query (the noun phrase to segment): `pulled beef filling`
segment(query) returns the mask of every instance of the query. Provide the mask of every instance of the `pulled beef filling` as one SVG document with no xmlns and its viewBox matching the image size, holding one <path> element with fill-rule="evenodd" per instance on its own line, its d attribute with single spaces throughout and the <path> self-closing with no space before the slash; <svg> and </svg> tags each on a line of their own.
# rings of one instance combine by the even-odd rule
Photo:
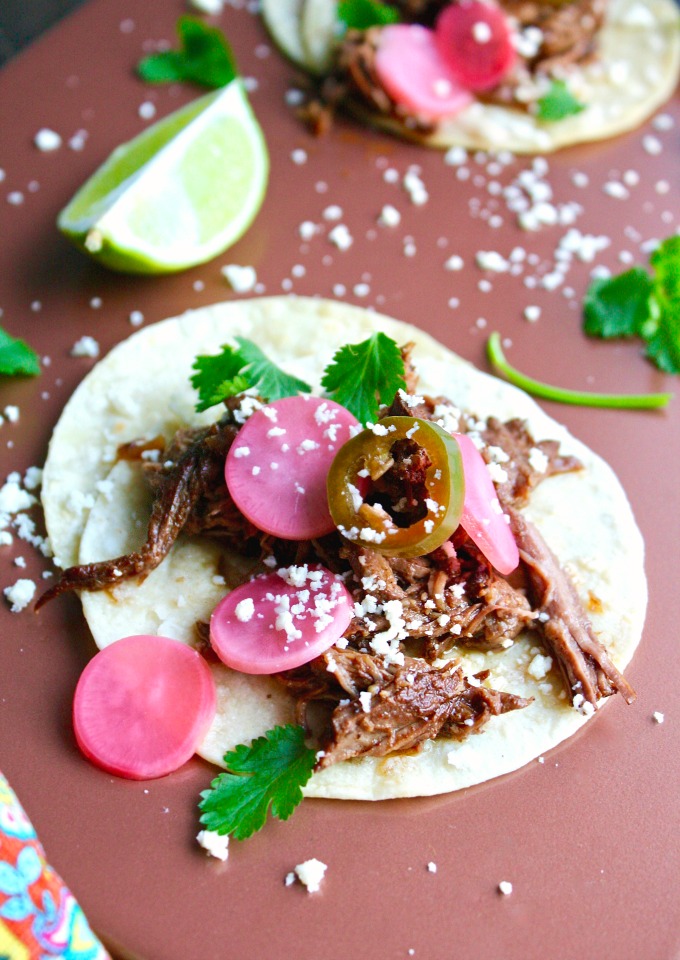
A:
<svg viewBox="0 0 680 960">
<path fill-rule="evenodd" d="M 99 591 L 130 577 L 144 577 L 162 561 L 180 534 L 210 536 L 257 561 L 273 555 L 279 565 L 320 562 L 333 572 L 342 573 L 355 603 L 355 614 L 339 646 L 299 668 L 277 676 L 296 699 L 300 721 L 307 723 L 312 706 L 323 714 L 319 768 L 355 756 L 379 756 L 412 749 L 437 736 L 461 738 L 479 730 L 490 717 L 527 706 L 528 700 L 481 685 L 488 675 L 466 678 L 456 660 L 437 666 L 438 659 L 458 646 L 490 650 L 507 648 L 524 629 L 534 631 L 558 666 L 576 707 L 619 692 L 630 703 L 636 695 L 594 634 L 576 590 L 536 528 L 519 513 L 534 488 L 549 476 L 582 468 L 577 458 L 561 455 L 557 441 L 535 442 L 523 421 L 489 418 L 484 425 L 443 398 L 418 397 L 410 344 L 403 348 L 408 394 L 398 393 L 381 416 L 405 415 L 432 420 L 446 418 L 452 430 L 479 434 L 485 458 L 503 462 L 503 478 L 497 485 L 498 496 L 511 521 L 521 557 L 520 568 L 507 579 L 496 572 L 460 526 L 451 539 L 428 555 L 412 558 L 390 557 L 332 534 L 312 541 L 283 541 L 262 533 L 241 515 L 231 499 L 224 480 L 224 459 L 240 428 L 234 415 L 240 398 L 227 401 L 224 417 L 210 427 L 179 432 L 166 447 L 159 438 L 121 446 L 120 457 L 137 460 L 154 496 L 146 543 L 138 552 L 112 560 L 72 567 L 39 599 L 38 606 L 68 590 Z M 406 524 L 414 522 L 426 493 L 427 452 L 412 440 L 394 442 L 391 465 L 378 483 L 378 494 L 391 508 L 400 503 Z M 389 611 L 396 601 L 406 636 L 395 659 L 375 652 L 375 638 L 390 628 Z M 161 455 L 155 463 L 141 457 L 145 449 L 158 449 Z"/>
<path fill-rule="evenodd" d="M 588 62 L 596 54 L 598 33 L 602 27 L 606 11 L 606 0 L 499 0 L 500 5 L 515 24 L 519 35 L 526 37 L 528 42 L 520 42 L 516 67 L 497 87 L 476 95 L 483 101 L 525 110 L 541 95 L 537 82 L 542 78 L 561 78 L 576 65 Z M 390 117 L 410 130 L 426 134 L 437 125 L 411 114 L 391 97 L 384 88 L 375 69 L 375 54 L 380 42 L 381 27 L 377 26 L 363 31 L 349 30 L 337 50 L 332 73 L 323 82 L 317 96 L 301 110 L 303 118 L 316 133 L 324 133 L 330 123 L 333 110 L 339 105 L 355 102 L 383 116 Z M 431 27 L 442 9 L 449 5 L 449 0 L 393 0 L 391 6 L 398 7 L 404 19 Z"/>
</svg>

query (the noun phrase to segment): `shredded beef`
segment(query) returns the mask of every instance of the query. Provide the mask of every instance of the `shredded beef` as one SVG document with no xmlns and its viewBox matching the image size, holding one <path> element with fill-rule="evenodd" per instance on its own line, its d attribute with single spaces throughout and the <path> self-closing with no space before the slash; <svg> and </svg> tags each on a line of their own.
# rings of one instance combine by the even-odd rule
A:
<svg viewBox="0 0 680 960">
<path fill-rule="evenodd" d="M 348 584 L 357 603 L 366 606 L 367 595 L 374 600 L 380 612 L 364 612 L 352 620 L 345 637 L 355 647 L 368 650 L 374 638 L 390 626 L 383 610 L 386 603 L 397 600 L 401 605 L 401 612 L 409 642 L 420 644 L 422 656 L 431 662 L 458 644 L 487 650 L 504 648 L 526 627 L 532 625 L 536 616 L 523 593 L 498 575 L 484 559 L 469 538 L 459 532 L 455 554 L 442 549 L 426 556 L 412 559 L 386 557 L 371 548 L 345 543 L 341 554 L 348 559 L 356 579 L 356 585 Z"/>
<path fill-rule="evenodd" d="M 294 693 L 298 703 L 298 721 L 306 723 L 309 704 L 315 701 L 324 702 L 332 708 L 317 765 L 317 770 L 354 757 L 378 757 L 419 748 L 426 741 L 441 736 L 459 740 L 480 730 L 490 717 L 528 706 L 531 701 L 482 686 L 483 673 L 477 686 L 463 676 L 461 667 L 452 662 L 441 668 L 436 668 L 416 659 L 405 657 L 403 665 L 386 666 L 374 657 L 351 650 L 332 650 L 297 670 L 278 675 L 278 679 Z"/>
<path fill-rule="evenodd" d="M 494 417 L 490 417 L 481 435 L 487 446 L 499 448 L 508 458 L 501 465 L 508 478 L 496 484 L 497 494 L 502 505 L 522 506 L 526 504 L 533 489 L 544 480 L 553 475 L 582 469 L 582 465 L 576 457 L 562 455 L 559 451 L 559 443 L 553 440 L 535 441 L 528 430 L 525 421 L 516 418 L 503 422 Z M 481 451 L 488 463 L 492 458 L 488 449 Z"/>
<path fill-rule="evenodd" d="M 606 697 L 620 691 L 627 703 L 632 703 L 637 695 L 612 662 L 606 650 L 595 635 L 573 584 L 535 526 L 511 507 L 510 515 L 521 558 L 527 572 L 534 606 L 543 616 L 538 619 L 546 646 L 558 663 L 572 697 L 580 695 L 589 703 L 595 706 L 599 697 Z"/>
<path fill-rule="evenodd" d="M 598 33 L 603 26 L 607 0 L 568 0 L 558 3 L 553 0 L 500 0 L 500 5 L 521 31 L 533 29 L 538 39 L 531 53 L 518 55 L 514 70 L 495 87 L 477 94 L 479 100 L 525 111 L 545 92 L 545 78 L 562 78 L 574 66 L 588 62 L 596 54 Z M 350 30 L 338 46 L 333 73 L 321 85 L 320 97 L 305 107 L 305 118 L 312 129 L 319 133 L 327 131 L 334 109 L 357 103 L 379 115 L 392 118 L 408 133 L 429 134 L 435 129 L 436 123 L 410 113 L 386 91 L 375 68 L 375 59 L 383 27 L 373 26 L 364 31 Z M 398 7 L 406 20 L 432 26 L 440 12 L 450 4 L 445 0 L 396 0 L 392 5 Z"/>
<path fill-rule="evenodd" d="M 242 551 L 248 542 L 258 538 L 258 532 L 239 512 L 228 494 L 224 479 L 224 460 L 238 429 L 228 414 L 221 421 L 206 428 L 178 432 L 157 463 L 146 462 L 143 467 L 154 496 L 154 500 L 145 543 L 139 551 L 110 560 L 74 566 L 65 570 L 57 582 L 38 599 L 36 609 L 68 590 L 98 591 L 132 577 L 144 577 L 161 563 L 180 534 L 193 535 L 200 533 L 216 537 L 227 543 L 238 544 Z M 123 452 L 125 458 L 130 459 L 132 447 L 126 445 Z"/>
</svg>

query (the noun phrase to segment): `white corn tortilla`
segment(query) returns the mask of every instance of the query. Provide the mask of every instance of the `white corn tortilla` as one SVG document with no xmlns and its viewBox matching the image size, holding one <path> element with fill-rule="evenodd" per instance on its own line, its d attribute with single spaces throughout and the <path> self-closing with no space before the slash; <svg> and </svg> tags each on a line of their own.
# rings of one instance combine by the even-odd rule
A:
<svg viewBox="0 0 680 960">
<path fill-rule="evenodd" d="M 215 353 L 236 334 L 254 339 L 279 365 L 318 388 L 322 371 L 338 347 L 381 330 L 400 343 L 415 341 L 414 357 L 423 393 L 443 394 L 480 416 L 525 417 L 536 440 L 558 439 L 564 452 L 578 455 L 587 469 L 547 479 L 534 493 L 526 512 L 571 574 L 590 612 L 594 628 L 620 670 L 627 665 L 641 637 L 646 601 L 642 540 L 625 495 L 611 468 L 546 414 L 529 396 L 504 382 L 481 373 L 419 329 L 364 309 L 328 300 L 274 297 L 215 304 L 142 329 L 112 350 L 85 378 L 66 406 L 53 434 L 44 474 L 43 497 L 48 533 L 60 566 L 107 559 L 131 550 L 143 540 L 150 502 L 138 468 L 126 462 L 114 463 L 118 443 L 161 433 L 169 438 L 179 426 L 205 423 L 220 416 L 218 407 L 198 416 L 194 411 L 195 393 L 188 380 L 196 354 Z M 537 679 L 537 640 L 527 633 L 502 653 L 462 652 L 466 675 L 490 668 L 489 685 L 535 699 L 530 707 L 491 719 L 481 733 L 461 742 L 437 740 L 415 755 L 351 760 L 315 774 L 305 789 L 305 796 L 368 799 L 435 794 L 462 788 L 516 769 L 575 733 L 587 718 L 572 707 L 556 671 Z M 226 589 L 217 578 L 219 549 L 208 541 L 180 539 L 164 562 L 142 582 L 129 581 L 109 591 L 82 594 L 85 616 L 99 647 L 133 633 L 161 633 L 192 643 L 194 621 L 206 620 Z M 213 668 L 219 699 L 218 714 L 199 752 L 218 765 L 227 750 L 293 718 L 293 699 L 273 679 L 243 676 L 219 665 Z"/>
<path fill-rule="evenodd" d="M 395 134 L 441 150 L 457 145 L 473 150 L 509 150 L 515 153 L 546 153 L 569 145 L 612 137 L 636 128 L 666 102 L 676 88 L 680 74 L 680 12 L 674 0 L 610 0 L 605 24 L 598 35 L 598 56 L 590 63 L 573 67 L 566 75 L 570 89 L 586 107 L 583 111 L 557 122 L 541 122 L 529 113 L 477 101 L 454 117 L 441 121 L 432 133 L 424 134 L 393 119 L 376 114 L 356 100 L 347 106 L 363 120 Z M 268 28 L 279 45 L 292 60 L 312 73 L 318 73 L 324 56 L 319 52 L 320 37 L 313 59 L 306 55 L 302 32 L 305 0 L 264 0 L 263 11 Z M 332 35 L 325 27 L 326 43 L 332 43 Z M 333 5 L 333 0 L 325 0 L 324 6 Z M 294 45 L 289 42 L 290 36 L 297 37 Z M 306 0 L 318 4 L 320 0 Z"/>
</svg>

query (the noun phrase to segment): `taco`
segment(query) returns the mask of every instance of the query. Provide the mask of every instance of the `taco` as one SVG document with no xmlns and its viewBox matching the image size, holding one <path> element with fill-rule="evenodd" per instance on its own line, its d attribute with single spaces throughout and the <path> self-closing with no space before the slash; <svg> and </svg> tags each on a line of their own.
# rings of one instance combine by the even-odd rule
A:
<svg viewBox="0 0 680 960">
<path fill-rule="evenodd" d="M 521 153 L 545 153 L 571 144 L 607 138 L 638 127 L 670 97 L 680 77 L 680 14 L 673 0 L 497 0 L 395 0 L 371 5 L 363 2 L 337 4 L 336 0 L 263 0 L 263 15 L 271 34 L 284 53 L 314 77 L 314 91 L 302 114 L 316 131 L 324 130 L 338 107 L 386 131 L 437 149 L 453 147 Z"/>
<path fill-rule="evenodd" d="M 621 673 L 640 640 L 646 603 L 642 540 L 622 488 L 610 467 L 516 388 L 480 372 L 419 329 L 360 308 L 326 300 L 275 297 L 216 304 L 145 328 L 113 349 L 80 384 L 55 427 L 44 472 L 43 503 L 56 563 L 67 570 L 49 594 L 80 588 L 85 617 L 100 648 L 132 633 L 165 634 L 206 651 L 204 626 L 229 589 L 255 576 L 262 558 L 277 566 L 319 564 L 339 574 L 355 605 L 352 621 L 335 645 L 302 666 L 267 677 L 238 672 L 211 658 L 219 709 L 199 754 L 220 766 L 224 753 L 282 723 L 314 721 L 319 752 L 316 771 L 304 790 L 305 796 L 372 800 L 449 792 L 515 770 L 575 733 L 614 692 L 631 702 L 635 695 Z M 237 336 L 261 344 L 281 368 L 320 391 L 320 374 L 343 344 L 360 342 L 378 330 L 403 346 L 407 386 L 380 410 L 380 416 L 408 416 L 467 434 L 483 452 L 519 547 L 520 567 L 505 577 L 499 574 L 460 527 L 443 547 L 419 557 L 389 556 L 347 531 L 299 542 L 262 534 L 239 512 L 224 482 L 224 457 L 261 401 L 248 394 L 235 397 L 222 408 L 198 413 L 190 379 L 195 356 L 216 354 Z M 394 474 L 397 488 L 418 485 L 413 473 Z M 388 634 L 390 643 L 380 652 L 371 639 Z M 396 458 L 409 471 L 414 461 Z"/>
</svg>

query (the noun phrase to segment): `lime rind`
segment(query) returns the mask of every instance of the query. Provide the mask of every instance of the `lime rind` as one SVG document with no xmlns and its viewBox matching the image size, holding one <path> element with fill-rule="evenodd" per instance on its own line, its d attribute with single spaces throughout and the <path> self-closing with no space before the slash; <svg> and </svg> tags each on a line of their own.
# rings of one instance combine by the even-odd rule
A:
<svg viewBox="0 0 680 960">
<path fill-rule="evenodd" d="M 253 221 L 264 199 L 270 162 L 264 137 L 239 79 L 228 86 L 180 109 L 116 150 L 59 215 L 58 226 L 81 249 L 109 268 L 130 273 L 162 273 L 182 270 L 213 258 L 239 239 Z"/>
</svg>

